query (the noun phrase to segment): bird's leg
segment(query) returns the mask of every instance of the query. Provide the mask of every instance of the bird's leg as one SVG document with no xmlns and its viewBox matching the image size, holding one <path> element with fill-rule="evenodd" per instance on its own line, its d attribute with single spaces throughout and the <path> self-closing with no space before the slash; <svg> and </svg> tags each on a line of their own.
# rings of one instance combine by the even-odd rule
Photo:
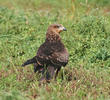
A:
<svg viewBox="0 0 110 100">
<path fill-rule="evenodd" d="M 44 71 L 44 73 L 40 80 L 38 81 L 43 82 L 47 81 L 48 82 L 55 77 L 55 69 L 56 71 L 55 67 L 51 66 L 47 66 L 47 69 L 45 73 Z M 45 69 L 44 70 L 45 72 Z"/>
<path fill-rule="evenodd" d="M 57 68 L 55 76 L 55 81 L 57 76 L 58 76 L 58 72 L 60 71 L 61 67 Z"/>
<path fill-rule="evenodd" d="M 47 68 L 46 77 L 47 82 L 48 81 L 54 78 L 55 76 L 55 68 L 52 66 L 48 66 Z"/>
<path fill-rule="evenodd" d="M 45 76 L 47 67 L 45 66 L 42 71 L 42 76 L 39 81 L 40 82 L 45 82 L 46 81 L 46 77 Z"/>
<path fill-rule="evenodd" d="M 38 70 L 38 73 L 42 73 L 43 69 L 44 68 L 36 63 L 34 63 L 34 72 L 36 73 Z"/>
</svg>

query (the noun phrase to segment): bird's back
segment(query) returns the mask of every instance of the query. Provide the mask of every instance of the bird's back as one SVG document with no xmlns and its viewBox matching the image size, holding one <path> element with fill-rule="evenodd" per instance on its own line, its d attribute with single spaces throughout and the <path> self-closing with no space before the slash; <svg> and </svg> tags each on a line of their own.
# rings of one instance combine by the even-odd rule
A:
<svg viewBox="0 0 110 100">
<path fill-rule="evenodd" d="M 50 43 L 47 41 L 45 41 L 39 48 L 37 54 L 37 56 L 36 56 L 39 62 L 41 62 L 43 64 L 53 64 L 57 66 L 57 65 L 61 66 L 65 66 L 66 65 L 68 61 L 68 57 L 69 55 L 66 48 L 65 48 L 63 43 L 60 41 L 52 43 Z"/>
<path fill-rule="evenodd" d="M 48 80 L 52 79 L 55 75 L 55 79 L 57 77 L 59 70 L 60 72 L 61 67 L 66 65 L 68 63 L 68 59 L 69 55 L 67 50 L 61 40 L 60 34 L 62 31 L 66 31 L 66 28 L 62 27 L 64 26 L 60 24 L 53 24 L 49 26 L 46 33 L 46 37 L 45 41 L 39 48 L 37 52 L 36 56 L 35 56 L 32 58 L 26 61 L 21 65 L 24 66 L 25 66 L 29 64 L 34 64 L 34 72 L 38 72 L 37 71 L 42 73 L 43 75 L 40 80 L 41 81 L 45 80 L 44 81 L 46 80 L 44 79 Z M 44 68 L 44 65 L 46 65 L 46 68 Z M 45 74 L 47 75 L 44 75 Z"/>
</svg>

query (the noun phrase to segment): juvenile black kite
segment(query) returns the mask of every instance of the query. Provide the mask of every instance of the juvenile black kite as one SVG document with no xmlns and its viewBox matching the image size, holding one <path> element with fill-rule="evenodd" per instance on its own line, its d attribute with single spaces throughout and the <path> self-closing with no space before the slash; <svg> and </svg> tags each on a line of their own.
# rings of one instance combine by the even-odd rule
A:
<svg viewBox="0 0 110 100">
<path fill-rule="evenodd" d="M 45 42 L 40 46 L 37 52 L 36 56 L 31 59 L 27 60 L 24 64 L 21 65 L 24 66 L 25 66 L 29 64 L 34 64 L 34 72 L 38 72 L 36 71 L 40 72 L 40 70 L 43 74 L 46 73 L 46 75 L 43 75 L 41 79 L 40 78 L 41 82 L 43 80 L 47 80 L 47 81 L 53 78 L 54 77 L 56 78 L 57 75 L 62 66 L 66 66 L 66 65 L 68 62 L 69 55 L 67 50 L 61 40 L 60 34 L 62 31 L 66 31 L 66 27 L 65 29 L 61 24 L 53 24 L 49 26 L 47 30 Z M 47 69 L 46 71 L 45 69 L 46 67 Z M 44 67 L 45 65 L 45 68 Z"/>
</svg>

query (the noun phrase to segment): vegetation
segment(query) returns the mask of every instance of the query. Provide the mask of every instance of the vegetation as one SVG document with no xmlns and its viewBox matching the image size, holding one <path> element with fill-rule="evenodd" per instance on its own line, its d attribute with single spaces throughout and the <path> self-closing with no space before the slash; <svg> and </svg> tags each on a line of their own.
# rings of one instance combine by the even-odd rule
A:
<svg viewBox="0 0 110 100">
<path fill-rule="evenodd" d="M 0 100 L 63 100 L 106 100 L 110 99 L 110 41 L 110 0 L 23 0 L 6 0 L 4 3 L 4 0 L 0 0 Z M 68 31 L 61 34 L 62 39 L 70 54 L 69 60 L 69 64 L 64 68 L 63 67 L 58 76 L 57 81 L 53 81 L 49 84 L 45 84 L 39 85 L 38 78 L 39 80 L 40 75 L 34 73 L 32 65 L 22 68 L 21 65 L 25 60 L 34 56 L 39 46 L 44 42 L 45 38 L 45 33 L 47 29 L 48 25 L 53 23 L 61 23 L 66 27 Z"/>
</svg>

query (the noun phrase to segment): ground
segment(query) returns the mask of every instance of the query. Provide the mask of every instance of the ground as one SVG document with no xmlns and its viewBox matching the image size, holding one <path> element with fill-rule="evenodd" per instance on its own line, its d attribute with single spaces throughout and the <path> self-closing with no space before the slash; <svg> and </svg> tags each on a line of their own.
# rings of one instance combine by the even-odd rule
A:
<svg viewBox="0 0 110 100">
<path fill-rule="evenodd" d="M 90 0 L 92 1 L 86 0 L 53 0 L 55 1 L 49 0 L 13 0 L 15 1 L 9 0 L 0 0 L 0 100 L 63 100 L 106 100 L 110 100 L 110 40 L 110 0 Z M 48 26 L 49 25 L 54 23 L 59 23 L 66 27 L 68 31 L 61 33 L 62 40 L 67 48 L 70 55 L 69 60 L 69 64 L 64 68 L 62 68 L 58 76 L 57 81 L 53 81 L 49 84 L 45 84 L 39 85 L 39 82 L 37 81 L 40 77 L 39 73 L 34 74 L 32 65 L 22 68 L 21 65 L 25 60 L 34 56 L 36 52 L 40 45 L 44 42 L 45 38 L 45 32 Z"/>
</svg>

